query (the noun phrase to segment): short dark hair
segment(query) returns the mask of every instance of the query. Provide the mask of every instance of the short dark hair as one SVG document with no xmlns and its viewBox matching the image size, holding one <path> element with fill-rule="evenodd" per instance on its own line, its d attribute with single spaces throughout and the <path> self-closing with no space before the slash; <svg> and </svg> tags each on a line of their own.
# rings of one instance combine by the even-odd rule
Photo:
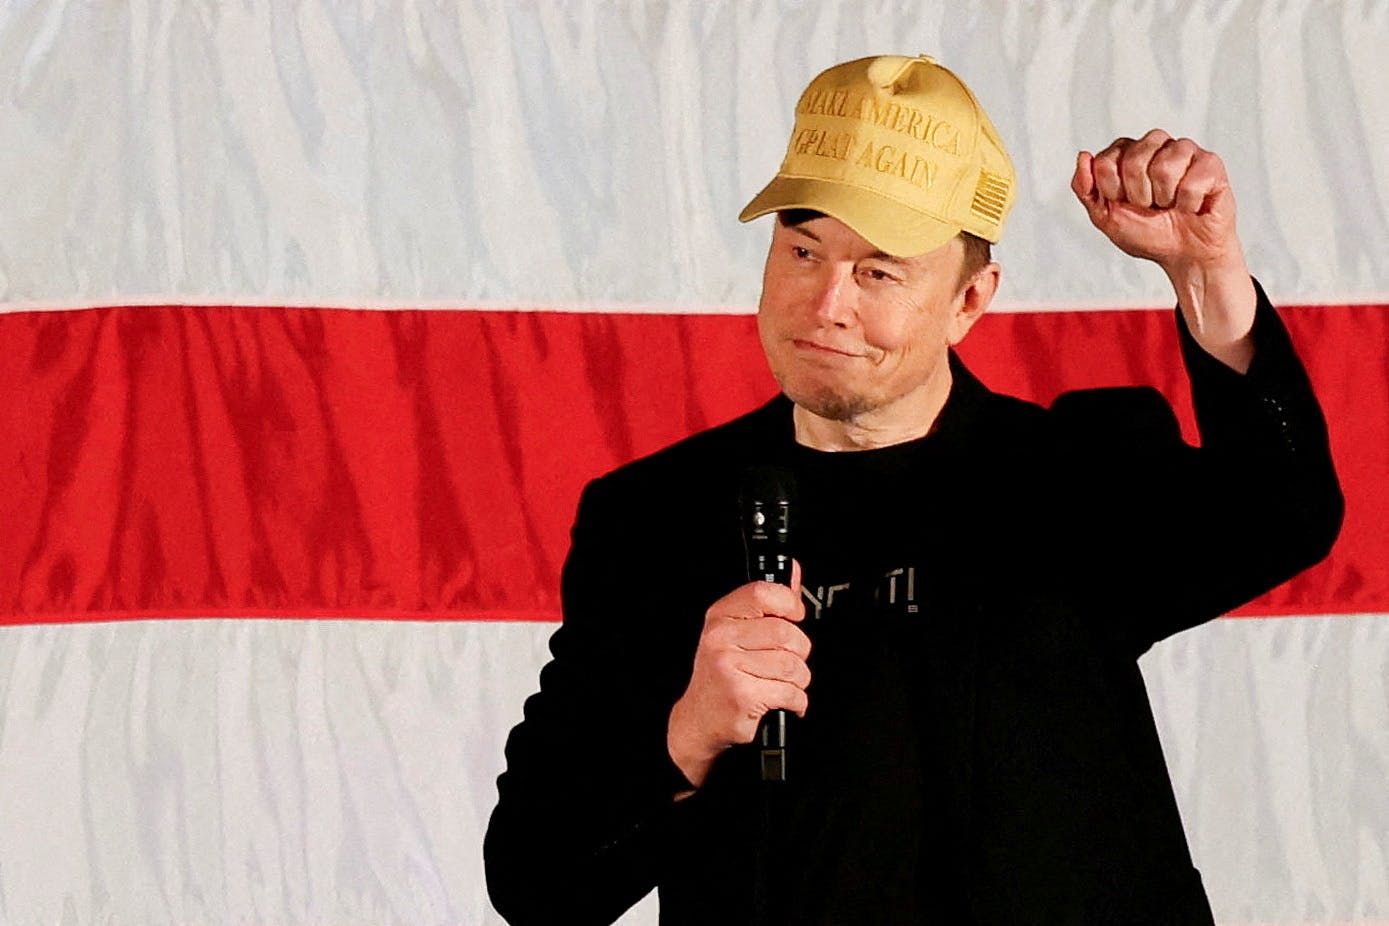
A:
<svg viewBox="0 0 1389 926">
<path fill-rule="evenodd" d="M 961 270 L 957 285 L 963 287 L 965 283 L 992 261 L 991 243 L 986 239 L 962 230 L 958 236 L 963 241 L 964 251 Z M 798 208 L 779 211 L 776 216 L 779 223 L 787 227 L 793 227 L 824 216 L 822 212 L 805 208 Z"/>
<path fill-rule="evenodd" d="M 776 212 L 777 222 L 786 227 L 791 227 L 803 224 L 818 218 L 824 217 L 825 213 L 806 208 L 795 208 Z"/>
<path fill-rule="evenodd" d="M 992 262 L 991 244 L 988 240 L 969 232 L 962 230 L 959 234 L 964 246 L 963 260 L 958 285 L 962 286 L 982 269 Z"/>
</svg>

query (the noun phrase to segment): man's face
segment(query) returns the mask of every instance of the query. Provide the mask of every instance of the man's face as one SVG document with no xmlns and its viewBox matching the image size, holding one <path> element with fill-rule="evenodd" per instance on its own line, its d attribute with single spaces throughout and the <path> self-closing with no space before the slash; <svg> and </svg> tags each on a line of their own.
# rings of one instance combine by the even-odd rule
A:
<svg viewBox="0 0 1389 926">
<path fill-rule="evenodd" d="M 895 409 L 911 410 L 923 393 L 948 381 L 947 348 L 961 340 L 980 311 L 959 281 L 965 248 L 958 237 L 930 253 L 912 258 L 890 258 L 838 220 L 824 215 L 792 227 L 776 222 L 766 263 L 758 319 L 760 337 L 772 371 L 783 391 L 799 406 L 825 419 L 849 422 L 870 413 L 892 416 Z"/>
</svg>

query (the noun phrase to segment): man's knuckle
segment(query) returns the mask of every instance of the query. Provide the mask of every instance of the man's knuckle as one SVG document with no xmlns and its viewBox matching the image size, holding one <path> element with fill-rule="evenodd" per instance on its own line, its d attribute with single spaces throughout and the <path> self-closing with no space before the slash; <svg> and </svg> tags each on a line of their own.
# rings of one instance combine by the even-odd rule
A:
<svg viewBox="0 0 1389 926">
<path fill-rule="evenodd" d="M 1144 159 L 1133 157 L 1129 157 L 1124 159 L 1120 166 L 1120 173 L 1126 184 L 1138 184 L 1146 181 L 1148 162 Z"/>
<path fill-rule="evenodd" d="M 732 606 L 732 594 L 721 598 L 714 602 L 705 612 L 705 620 L 706 626 L 712 623 L 727 620 Z"/>
<path fill-rule="evenodd" d="M 730 634 L 730 629 L 726 621 L 712 621 L 707 623 L 701 634 L 700 647 L 711 650 L 724 647 Z"/>
<path fill-rule="evenodd" d="M 1216 153 L 1206 150 L 1200 150 L 1193 158 L 1193 165 L 1214 175 L 1223 175 L 1225 168 L 1222 159 Z"/>
<path fill-rule="evenodd" d="M 1174 186 L 1180 180 L 1184 173 L 1183 164 L 1170 158 L 1154 159 L 1149 172 L 1150 176 L 1154 182 Z"/>
<path fill-rule="evenodd" d="M 1110 191 L 1119 181 L 1119 172 L 1117 159 L 1096 160 L 1094 171 L 1097 183 L 1103 189 Z"/>
<path fill-rule="evenodd" d="M 764 613 L 773 609 L 777 595 L 776 591 L 778 586 L 768 582 L 757 582 L 751 586 L 752 598 L 755 605 Z"/>
</svg>

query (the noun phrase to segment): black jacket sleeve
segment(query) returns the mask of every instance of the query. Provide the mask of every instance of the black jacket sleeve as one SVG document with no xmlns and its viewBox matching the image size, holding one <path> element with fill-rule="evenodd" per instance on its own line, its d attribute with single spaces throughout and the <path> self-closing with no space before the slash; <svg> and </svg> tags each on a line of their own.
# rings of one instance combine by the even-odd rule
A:
<svg viewBox="0 0 1389 926">
<path fill-rule="evenodd" d="M 588 486 L 581 500 L 562 580 L 564 622 L 551 639 L 552 659 L 540 673 L 540 690 L 525 703 L 523 721 L 509 734 L 505 770 L 498 780 L 499 802 L 491 817 L 483 852 L 492 904 L 512 925 L 610 923 L 655 886 L 670 831 L 680 816 L 674 795 L 691 787 L 668 755 L 665 739 L 668 712 L 688 676 L 671 633 L 672 617 L 663 601 L 649 600 L 651 584 L 629 581 L 649 561 L 634 537 L 634 506 L 616 499 L 611 475 Z"/>
<path fill-rule="evenodd" d="M 1159 639 L 1229 611 L 1286 580 L 1325 557 L 1339 532 L 1344 507 L 1330 452 L 1325 421 L 1284 325 L 1256 282 L 1259 303 L 1253 331 L 1255 354 L 1248 372 L 1240 374 L 1204 352 L 1176 313 L 1200 436 L 1200 448 L 1185 445 L 1170 407 L 1155 390 L 1103 390 L 1065 395 L 1054 405 L 1078 457 L 1074 470 L 1090 483 L 1095 503 L 1079 529 L 1092 534 L 1083 547 L 1094 554 L 1075 564 L 1074 583 L 1092 610 L 1104 612 L 1105 626 L 1120 628 L 1118 644 L 1137 656 Z"/>
</svg>

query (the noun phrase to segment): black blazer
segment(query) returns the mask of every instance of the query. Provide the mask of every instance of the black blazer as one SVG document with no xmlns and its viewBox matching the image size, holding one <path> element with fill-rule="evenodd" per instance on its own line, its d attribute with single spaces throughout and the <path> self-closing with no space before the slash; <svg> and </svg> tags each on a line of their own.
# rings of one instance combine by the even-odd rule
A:
<svg viewBox="0 0 1389 926">
<path fill-rule="evenodd" d="M 553 656 L 510 739 L 484 851 L 492 903 L 512 923 L 608 923 L 658 885 L 662 923 L 745 923 L 760 902 L 772 913 L 767 923 L 1211 923 L 1211 912 L 1189 854 L 1137 659 L 1155 641 L 1232 609 L 1325 556 L 1339 529 L 1342 505 L 1319 409 L 1284 329 L 1260 292 L 1254 367 L 1242 377 L 1210 358 L 1182 331 L 1203 447 L 1185 445 L 1167 403 L 1151 388 L 1068 393 L 1047 409 L 987 391 L 953 356 L 954 387 L 931 440 L 949 480 L 933 482 L 895 514 L 905 522 L 945 526 L 922 532 L 923 553 L 934 565 L 925 594 L 931 610 L 930 639 L 913 658 L 931 692 L 914 721 L 940 757 L 925 794 L 933 827 L 920 859 L 920 892 L 877 886 L 884 870 L 871 857 L 844 859 L 835 891 L 821 896 L 814 876 L 797 883 L 792 897 L 759 898 L 758 849 L 764 796 L 741 749 L 728 750 L 697 795 L 676 803 L 673 795 L 689 787 L 665 750 L 667 713 L 685 688 L 707 605 L 745 581 L 744 553 L 733 501 L 745 466 L 784 460 L 794 451 L 790 403 L 783 399 L 592 482 L 581 500 L 563 580 L 564 622 L 551 641 Z"/>
</svg>

